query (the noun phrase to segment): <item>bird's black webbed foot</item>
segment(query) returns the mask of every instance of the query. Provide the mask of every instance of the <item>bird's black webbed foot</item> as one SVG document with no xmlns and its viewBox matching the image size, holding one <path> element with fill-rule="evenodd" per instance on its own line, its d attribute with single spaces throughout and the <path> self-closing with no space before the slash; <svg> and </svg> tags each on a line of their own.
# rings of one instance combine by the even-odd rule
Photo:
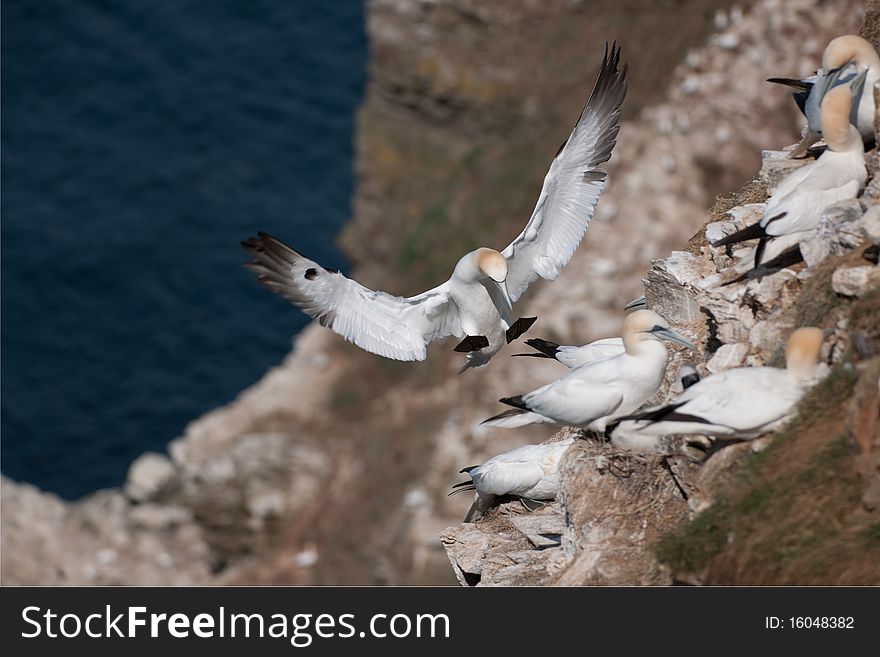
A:
<svg viewBox="0 0 880 657">
<path fill-rule="evenodd" d="M 465 353 L 477 351 L 490 345 L 487 337 L 480 335 L 476 336 L 466 336 L 454 349 L 453 351 Z"/>
<path fill-rule="evenodd" d="M 515 320 L 517 321 L 506 330 L 506 340 L 508 344 L 515 340 L 527 331 L 534 323 L 537 319 L 537 317 L 525 317 Z"/>
</svg>

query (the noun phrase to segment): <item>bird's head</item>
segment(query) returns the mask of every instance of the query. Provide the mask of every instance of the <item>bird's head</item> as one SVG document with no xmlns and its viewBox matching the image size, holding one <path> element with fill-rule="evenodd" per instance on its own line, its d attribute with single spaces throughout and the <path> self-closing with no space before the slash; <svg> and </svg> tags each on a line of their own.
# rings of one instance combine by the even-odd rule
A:
<svg viewBox="0 0 880 657">
<path fill-rule="evenodd" d="M 694 349 L 693 343 L 673 330 L 665 319 L 655 312 L 648 310 L 637 310 L 626 317 L 623 324 L 622 335 L 626 352 L 632 355 L 640 350 L 643 344 L 656 341 L 670 341 Z"/>
<path fill-rule="evenodd" d="M 822 64 L 825 73 L 839 70 L 852 63 L 859 71 L 874 67 L 880 68 L 880 58 L 871 44 L 863 38 L 849 33 L 831 40 L 823 53 Z"/>
<path fill-rule="evenodd" d="M 794 331 L 790 336 L 787 342 L 785 356 L 787 369 L 792 372 L 799 378 L 807 379 L 813 377 L 817 372 L 820 354 L 825 333 L 820 329 L 815 327 L 803 327 Z"/>
<path fill-rule="evenodd" d="M 477 268 L 484 275 L 497 283 L 504 283 L 507 277 L 508 272 L 507 259 L 499 252 L 489 248 L 480 248 L 475 253 Z"/>
</svg>

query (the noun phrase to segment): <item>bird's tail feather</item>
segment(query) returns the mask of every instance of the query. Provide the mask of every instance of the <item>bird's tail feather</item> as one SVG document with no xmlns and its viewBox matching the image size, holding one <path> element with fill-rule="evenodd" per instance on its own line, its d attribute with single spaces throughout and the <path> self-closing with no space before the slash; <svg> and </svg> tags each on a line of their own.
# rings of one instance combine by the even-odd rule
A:
<svg viewBox="0 0 880 657">
<path fill-rule="evenodd" d="M 482 422 L 481 425 L 500 428 L 515 428 L 537 423 L 545 423 L 549 420 L 536 413 L 519 409 L 511 409 L 492 417 Z"/>
<path fill-rule="evenodd" d="M 723 238 L 712 243 L 713 247 L 723 246 L 753 239 L 761 238 L 765 234 L 763 229 L 758 222 L 745 227 Z"/>
<path fill-rule="evenodd" d="M 797 89 L 801 91 L 809 91 L 813 85 L 812 83 L 797 79 L 778 77 L 774 77 L 766 80 L 768 82 L 782 85 Z"/>
</svg>

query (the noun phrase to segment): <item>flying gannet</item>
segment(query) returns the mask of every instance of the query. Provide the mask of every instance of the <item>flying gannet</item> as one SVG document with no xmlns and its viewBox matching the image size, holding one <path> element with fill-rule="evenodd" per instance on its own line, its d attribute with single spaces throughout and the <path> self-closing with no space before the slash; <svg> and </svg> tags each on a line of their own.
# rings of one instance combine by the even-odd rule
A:
<svg viewBox="0 0 880 657">
<path fill-rule="evenodd" d="M 769 367 L 741 367 L 711 375 L 688 387 L 681 395 L 664 405 L 625 417 L 612 433 L 612 441 L 617 430 L 627 434 L 641 434 L 646 436 L 683 435 L 703 435 L 744 439 L 754 438 L 774 430 L 789 420 L 805 391 L 816 382 L 820 372 L 819 357 L 824 334 L 819 328 L 805 327 L 793 332 L 786 345 L 786 365 L 784 369 Z"/>
<path fill-rule="evenodd" d="M 783 179 L 767 202 L 761 220 L 713 243 L 714 247 L 737 243 L 755 238 L 759 239 L 754 256 L 754 269 L 725 284 L 729 284 L 771 272 L 800 260 L 798 242 L 817 226 L 825 209 L 839 201 L 856 198 L 865 185 L 867 176 L 862 140 L 856 128 L 848 121 L 852 98 L 850 85 L 839 85 L 826 93 L 822 101 L 821 121 L 824 137 L 828 147 L 815 162 L 804 165 Z"/>
<path fill-rule="evenodd" d="M 492 503 L 496 497 L 507 495 L 517 496 L 526 502 L 531 501 L 545 501 L 555 499 L 559 486 L 558 467 L 564 453 L 575 442 L 573 437 L 561 441 L 520 447 L 493 457 L 478 466 L 466 467 L 459 472 L 469 474 L 470 480 L 454 485 L 450 496 L 460 492 L 475 490 L 474 501 L 463 522 L 472 522 L 479 518 Z"/>
<path fill-rule="evenodd" d="M 533 213 L 523 232 L 501 252 L 482 247 L 461 257 L 448 281 L 415 297 L 403 298 L 367 288 L 337 272 L 323 267 L 273 237 L 261 232 L 241 243 L 254 261 L 245 265 L 265 287 L 285 297 L 313 318 L 363 349 L 396 360 L 425 360 L 428 343 L 449 336 L 463 338 L 455 350 L 468 353 L 464 369 L 485 364 L 500 348 L 525 332 L 536 318 L 511 319 L 512 306 L 536 279 L 555 280 L 572 256 L 583 237 L 593 215 L 608 174 L 601 165 L 609 159 L 618 134 L 620 110 L 627 88 L 626 64 L 620 65 L 620 49 L 615 45 L 606 50 L 598 79 L 575 127 L 552 161 Z"/>
<path fill-rule="evenodd" d="M 865 144 L 874 141 L 874 130 L 873 126 L 875 106 L 873 94 L 874 83 L 880 78 L 880 57 L 868 41 L 856 35 L 844 35 L 831 40 L 823 53 L 822 66 L 816 75 L 804 79 L 772 78 L 768 81 L 792 87 L 797 90 L 793 95 L 799 107 L 806 117 L 808 124 L 803 138 L 789 156 L 796 157 L 805 153 L 807 149 L 821 137 L 820 108 L 822 99 L 827 91 L 841 83 L 853 83 L 859 74 L 863 74 L 853 89 L 853 103 L 849 119 L 857 128 Z"/>
<path fill-rule="evenodd" d="M 509 428 L 536 423 L 547 423 L 568 425 L 601 432 L 618 417 L 634 412 L 655 394 L 663 380 L 667 363 L 667 350 L 661 341 L 666 340 L 694 348 L 692 343 L 671 329 L 665 319 L 650 310 L 639 310 L 627 316 L 623 322 L 622 338 L 625 352 L 590 362 L 569 371 L 557 380 L 525 395 L 499 400 L 515 408 L 483 421 L 484 425 Z"/>
</svg>

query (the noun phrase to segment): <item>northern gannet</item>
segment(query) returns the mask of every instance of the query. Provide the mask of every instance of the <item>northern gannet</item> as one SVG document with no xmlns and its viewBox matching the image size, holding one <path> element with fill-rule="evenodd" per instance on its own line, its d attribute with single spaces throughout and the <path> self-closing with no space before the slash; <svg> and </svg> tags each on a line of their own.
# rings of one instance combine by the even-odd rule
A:
<svg viewBox="0 0 880 657">
<path fill-rule="evenodd" d="M 795 259 L 780 266 L 786 266 L 799 260 L 798 242 L 817 226 L 825 209 L 838 201 L 856 198 L 865 185 L 867 176 L 862 140 L 857 130 L 849 121 L 852 93 L 849 85 L 839 85 L 826 93 L 822 101 L 821 121 L 824 137 L 828 147 L 817 160 L 794 171 L 781 181 L 767 202 L 760 222 L 742 229 L 713 243 L 715 247 L 736 243 L 755 238 L 759 239 L 754 258 L 755 269 L 732 280 L 727 284 L 770 272 L 772 262 L 784 260 L 795 251 Z"/>
<path fill-rule="evenodd" d="M 461 257 L 448 281 L 415 297 L 403 298 L 369 289 L 335 271 L 324 268 L 268 234 L 261 233 L 241 243 L 254 261 L 245 265 L 264 287 L 280 294 L 321 323 L 363 349 L 396 360 L 425 360 L 428 343 L 449 336 L 463 338 L 455 350 L 468 353 L 464 369 L 485 364 L 503 345 L 525 332 L 536 318 L 511 319 L 512 306 L 535 279 L 555 280 L 572 256 L 583 237 L 593 215 L 608 174 L 601 165 L 609 159 L 618 134 L 620 110 L 627 88 L 626 64 L 620 65 L 620 49 L 614 44 L 605 54 L 599 77 L 574 129 L 555 157 L 547 173 L 535 208 L 523 232 L 501 252 L 482 247 Z"/>
<path fill-rule="evenodd" d="M 625 417 L 612 433 L 619 431 L 627 435 L 640 434 L 647 436 L 684 435 L 703 435 L 747 439 L 756 437 L 774 430 L 786 422 L 790 418 L 803 394 L 817 380 L 820 368 L 818 362 L 824 334 L 819 328 L 805 327 L 793 332 L 786 345 L 786 369 L 770 367 L 741 367 L 711 375 L 688 387 L 681 395 L 664 405 Z"/>
<path fill-rule="evenodd" d="M 475 491 L 474 502 L 463 522 L 473 522 L 488 508 L 496 497 L 507 495 L 517 496 L 525 501 L 545 501 L 555 499 L 559 487 L 558 467 L 562 456 L 573 443 L 575 439 L 569 438 L 557 442 L 523 446 L 490 458 L 481 465 L 464 468 L 459 472 L 469 474 L 470 480 L 454 485 L 450 495 L 471 490 Z"/>
<path fill-rule="evenodd" d="M 667 363 L 667 350 L 661 341 L 666 340 L 694 348 L 692 343 L 671 329 L 665 319 L 650 310 L 639 310 L 627 316 L 623 322 L 622 338 L 625 351 L 617 355 L 590 362 L 569 371 L 556 381 L 524 395 L 499 400 L 515 408 L 485 421 L 484 425 L 510 428 L 536 423 L 550 423 L 574 426 L 601 432 L 617 417 L 631 413 L 643 405 L 658 389 L 663 380 Z"/>
<path fill-rule="evenodd" d="M 801 141 L 791 153 L 792 158 L 801 155 L 823 135 L 820 120 L 820 108 L 822 99 L 827 91 L 841 83 L 854 84 L 853 93 L 854 100 L 849 119 L 857 128 L 864 142 L 869 143 L 875 140 L 873 126 L 875 106 L 873 94 L 874 83 L 880 78 L 880 58 L 870 42 L 856 35 L 842 35 L 830 41 L 823 54 L 821 69 L 815 75 L 804 79 L 772 78 L 768 81 L 793 87 L 798 90 L 793 94 L 798 105 L 808 120 L 807 129 Z M 861 74 L 861 80 L 856 79 Z"/>
</svg>

